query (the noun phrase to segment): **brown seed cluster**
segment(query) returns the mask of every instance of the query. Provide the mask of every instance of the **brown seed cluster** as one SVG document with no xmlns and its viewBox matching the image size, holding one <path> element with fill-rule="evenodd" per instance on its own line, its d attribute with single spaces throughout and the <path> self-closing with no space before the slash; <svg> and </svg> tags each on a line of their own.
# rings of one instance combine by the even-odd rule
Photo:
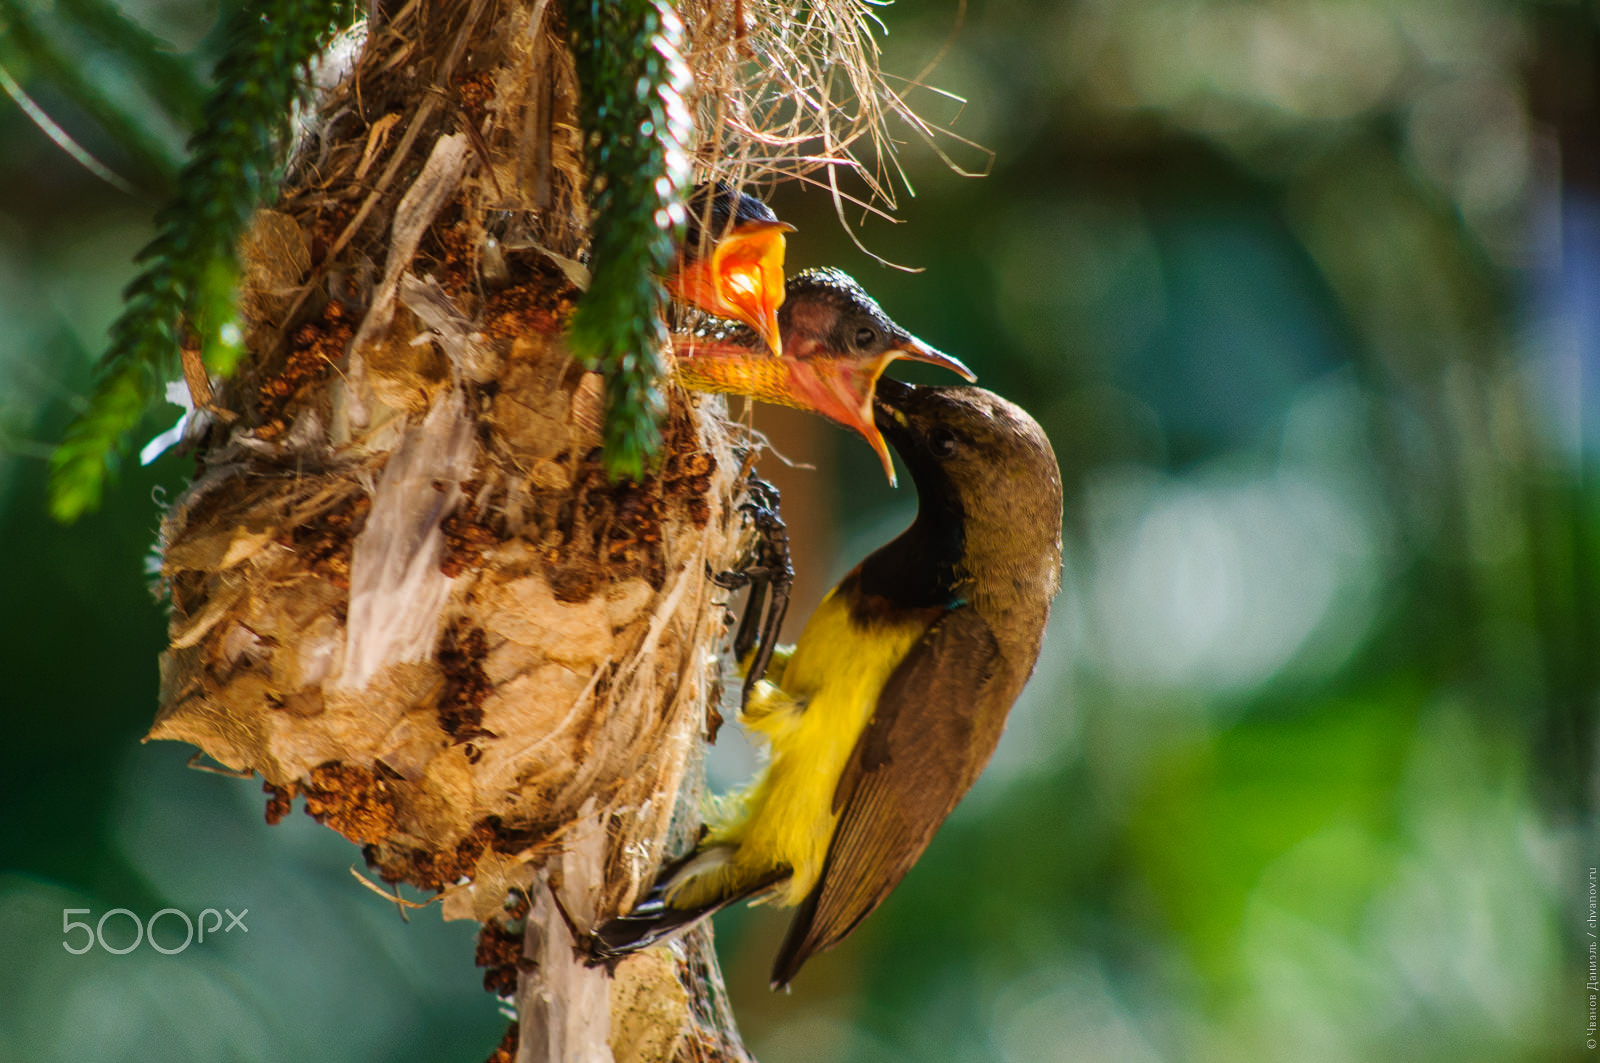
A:
<svg viewBox="0 0 1600 1063">
<path fill-rule="evenodd" d="M 270 796 L 265 811 L 265 820 L 270 825 L 276 825 L 282 821 L 292 809 L 292 804 L 295 793 L 294 786 L 279 787 L 269 782 L 263 781 L 263 791 Z"/>
<path fill-rule="evenodd" d="M 529 333 L 554 334 L 563 330 L 576 304 L 578 293 L 554 265 L 542 256 L 507 255 L 515 276 L 529 275 L 529 280 L 492 293 L 486 298 L 483 310 L 484 331 L 489 335 L 508 339 Z"/>
<path fill-rule="evenodd" d="M 323 262 L 334 244 L 355 215 L 357 208 L 353 203 L 324 199 L 319 199 L 316 210 L 309 223 L 309 230 L 311 257 L 314 262 Z"/>
<path fill-rule="evenodd" d="M 557 600 L 574 603 L 588 600 L 606 582 L 640 576 L 658 590 L 666 577 L 662 544 L 663 527 L 674 507 L 679 507 L 698 528 L 710 519 L 708 496 L 716 459 L 701 450 L 685 450 L 677 445 L 690 428 L 685 420 L 676 420 L 668 424 L 664 449 L 669 454 L 660 473 L 638 482 L 610 482 L 595 451 L 578 462 L 573 502 L 563 507 L 555 536 L 547 542 L 545 562 Z"/>
<path fill-rule="evenodd" d="M 293 550 L 301 568 L 323 578 L 339 589 L 348 590 L 353 542 L 364 526 L 371 504 L 371 497 L 365 494 L 351 494 L 340 506 L 301 522 L 282 528 L 274 541 Z"/>
<path fill-rule="evenodd" d="M 485 969 L 483 983 L 486 990 L 508 1000 L 515 992 L 519 968 L 524 963 L 522 931 L 491 918 L 483 924 L 477 938 L 475 953 L 475 965 Z"/>
<path fill-rule="evenodd" d="M 444 689 L 440 697 L 438 711 L 440 727 L 458 743 L 473 739 L 498 737 L 482 727 L 484 699 L 492 692 L 492 686 L 484 670 L 483 663 L 487 651 L 485 635 L 481 628 L 469 627 L 458 618 L 448 627 L 438 653 L 438 660 L 444 675 Z"/>
<path fill-rule="evenodd" d="M 289 427 L 286 412 L 303 390 L 322 381 L 342 357 L 355 332 L 344 306 L 336 300 L 329 300 L 319 320 L 307 323 L 295 331 L 282 373 L 265 374 L 258 389 L 255 412 L 257 438 L 269 441 L 278 438 Z"/>
<path fill-rule="evenodd" d="M 494 97 L 494 87 L 492 75 L 488 70 L 474 73 L 461 75 L 454 82 L 461 108 L 475 128 L 481 126 L 488 112 L 488 105 Z"/>
<path fill-rule="evenodd" d="M 667 494 L 683 499 L 688 516 L 697 528 L 703 528 L 711 517 L 707 500 L 716 463 L 712 455 L 704 451 L 675 452 L 667 461 L 663 479 Z"/>
<path fill-rule="evenodd" d="M 370 842 L 392 834 L 396 824 L 395 802 L 388 781 L 366 767 L 338 762 L 328 762 L 313 769 L 310 779 L 303 789 L 307 814 L 356 842 Z"/>
<path fill-rule="evenodd" d="M 444 519 L 441 526 L 444 545 L 439 567 L 442 574 L 453 579 L 470 569 L 481 567 L 485 551 L 498 543 L 502 537 L 495 530 L 480 523 L 474 519 L 470 506 L 463 505 Z M 464 496 L 470 499 L 477 493 L 478 485 L 475 480 L 463 484 L 461 489 Z"/>
<path fill-rule="evenodd" d="M 480 857 L 495 839 L 499 820 L 495 817 L 489 817 L 474 824 L 453 849 L 440 852 L 424 851 L 396 846 L 367 845 L 362 852 L 367 864 L 377 870 L 380 877 L 387 882 L 408 882 L 422 889 L 442 890 L 472 874 Z"/>
<path fill-rule="evenodd" d="M 442 218 L 430 229 L 424 243 L 424 249 L 431 250 L 438 260 L 435 268 L 422 267 L 461 303 L 470 303 L 476 286 L 472 268 L 476 238 L 474 231 L 464 221 Z M 459 215 L 463 213 L 458 202 L 444 213 Z"/>
</svg>

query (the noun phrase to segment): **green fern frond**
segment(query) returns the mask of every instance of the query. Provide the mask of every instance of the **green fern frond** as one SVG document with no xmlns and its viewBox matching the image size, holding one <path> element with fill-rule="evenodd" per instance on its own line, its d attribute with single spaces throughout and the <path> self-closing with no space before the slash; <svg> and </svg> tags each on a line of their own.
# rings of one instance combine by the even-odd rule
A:
<svg viewBox="0 0 1600 1063">
<path fill-rule="evenodd" d="M 693 126 L 683 98 L 691 78 L 682 54 L 684 27 L 666 0 L 570 0 L 568 14 L 581 92 L 580 110 L 590 169 L 590 201 L 596 215 L 592 230 L 591 283 L 572 319 L 569 339 L 575 354 L 605 379 L 606 411 L 603 457 L 612 478 L 641 479 L 660 446 L 662 352 L 668 340 L 663 318 L 667 297 L 659 279 L 671 264 L 690 169 L 685 147 Z"/>
<path fill-rule="evenodd" d="M 349 19 L 350 0 L 265 0 L 240 11 L 215 72 L 216 85 L 203 110 L 202 126 L 191 142 L 191 158 L 180 173 L 176 197 L 157 215 L 158 235 L 137 257 L 150 265 L 127 287 L 123 313 L 111 328 L 111 342 L 87 407 L 70 428 L 52 458 L 50 509 L 57 519 L 69 522 L 98 506 L 107 474 L 127 445 L 129 433 L 159 396 L 162 381 L 176 377 L 180 320 L 187 322 L 199 340 L 203 359 L 210 372 L 229 375 L 242 355 L 234 318 L 237 246 L 255 207 L 271 192 L 288 133 L 292 107 L 305 89 L 304 69 L 329 34 Z"/>
</svg>

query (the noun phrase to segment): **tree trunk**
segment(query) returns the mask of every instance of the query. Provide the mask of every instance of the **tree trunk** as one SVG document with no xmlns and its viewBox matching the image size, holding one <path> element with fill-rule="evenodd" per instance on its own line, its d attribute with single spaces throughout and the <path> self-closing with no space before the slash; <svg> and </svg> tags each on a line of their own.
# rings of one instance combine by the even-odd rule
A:
<svg viewBox="0 0 1600 1063">
<path fill-rule="evenodd" d="M 723 419 L 721 403 L 671 393 L 660 468 L 642 483 L 611 483 L 600 467 L 601 383 L 570 360 L 561 332 L 583 282 L 587 227 L 573 69 L 555 9 L 544 0 L 410 5 L 373 26 L 357 61 L 302 140 L 278 207 L 260 213 L 246 252 L 247 368 L 220 390 L 198 442 L 198 475 L 163 523 L 161 572 L 172 594 L 171 646 L 162 659 L 162 708 L 149 738 L 189 741 L 223 764 L 263 776 L 273 820 L 299 795 L 312 815 L 358 844 L 380 879 L 441 892 L 444 916 L 484 922 L 479 954 L 493 984 L 518 1002 L 515 1060 L 747 1060 L 731 1020 L 707 929 L 608 969 L 584 965 L 572 950 L 572 934 L 625 909 L 654 876 L 673 825 L 687 838 L 701 738 L 715 726 L 719 686 L 714 651 L 726 610 L 706 570 L 730 567 L 741 550 L 740 475 L 750 443 Z"/>
</svg>

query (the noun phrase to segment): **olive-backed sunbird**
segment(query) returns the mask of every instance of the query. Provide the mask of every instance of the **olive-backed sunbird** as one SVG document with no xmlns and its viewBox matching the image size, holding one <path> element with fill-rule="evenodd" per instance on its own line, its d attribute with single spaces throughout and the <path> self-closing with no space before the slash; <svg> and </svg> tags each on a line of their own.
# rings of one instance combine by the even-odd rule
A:
<svg viewBox="0 0 1600 1063">
<path fill-rule="evenodd" d="M 595 930 L 591 949 L 602 959 L 650 945 L 741 898 L 798 908 L 772 970 L 772 987 L 786 986 L 810 956 L 839 942 L 876 908 L 901 880 L 991 757 L 1011 706 L 1033 670 L 1061 570 L 1062 490 L 1056 458 L 1041 428 L 1023 410 L 985 390 L 966 386 L 918 387 L 884 379 L 876 392 L 876 423 L 899 453 L 918 490 L 918 516 L 904 533 L 866 558 L 825 597 L 792 648 L 782 649 L 750 697 L 741 719 L 770 744 L 770 761 L 745 791 L 721 802 L 693 852 L 667 866 L 639 906 Z"/>
<path fill-rule="evenodd" d="M 724 182 L 698 185 L 687 202 L 688 221 L 674 268 L 665 281 L 671 294 L 717 317 L 739 321 L 750 327 L 775 354 L 782 354 L 777 311 L 784 298 L 785 235 L 795 227 L 781 221 L 760 199 L 738 192 Z"/>
<path fill-rule="evenodd" d="M 762 401 L 810 410 L 862 435 L 878 455 L 891 485 L 895 482 L 894 464 L 874 419 L 873 400 L 877 382 L 891 362 L 904 359 L 941 366 L 971 381 L 977 377 L 960 361 L 933 348 L 893 322 L 857 281 L 835 268 L 806 269 L 788 280 L 785 296 L 776 316 L 784 350 L 780 359 L 763 354 L 756 337 L 744 328 L 714 325 L 675 339 L 675 374 L 680 383 L 694 390 L 744 394 Z"/>
</svg>

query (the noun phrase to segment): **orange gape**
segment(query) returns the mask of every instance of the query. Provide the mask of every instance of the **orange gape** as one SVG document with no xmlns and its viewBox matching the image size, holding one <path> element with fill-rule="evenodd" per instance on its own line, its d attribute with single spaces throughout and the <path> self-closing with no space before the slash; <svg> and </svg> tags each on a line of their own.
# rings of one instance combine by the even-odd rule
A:
<svg viewBox="0 0 1600 1063">
<path fill-rule="evenodd" d="M 784 298 L 784 276 L 785 234 L 794 228 L 777 220 L 757 220 L 738 224 L 702 253 L 686 241 L 685 252 L 666 285 L 673 295 L 717 317 L 739 321 L 754 329 L 775 355 L 783 353 L 777 315 Z"/>
<path fill-rule="evenodd" d="M 765 203 L 722 182 L 698 185 L 686 203 L 687 224 L 674 269 L 665 282 L 673 296 L 715 317 L 737 321 L 754 330 L 774 354 L 782 354 L 777 312 L 784 298 L 785 235 L 794 227 L 779 220 Z"/>
</svg>

